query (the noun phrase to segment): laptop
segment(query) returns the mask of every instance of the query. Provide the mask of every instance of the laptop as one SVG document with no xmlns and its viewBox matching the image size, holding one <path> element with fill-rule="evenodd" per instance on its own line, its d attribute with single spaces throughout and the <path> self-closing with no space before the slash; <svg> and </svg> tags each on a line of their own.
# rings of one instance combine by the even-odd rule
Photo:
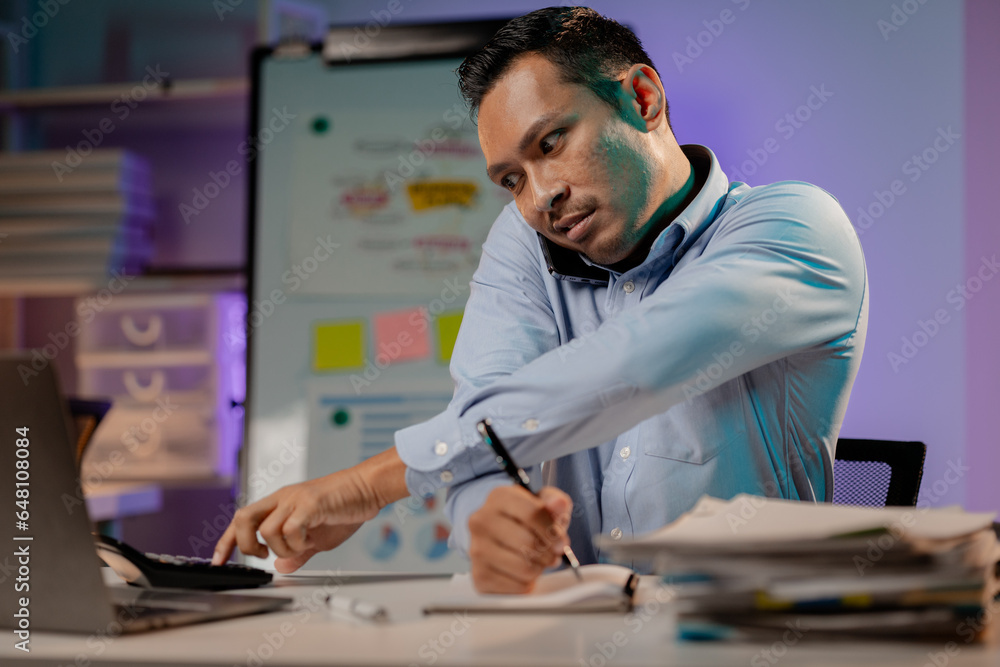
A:
<svg viewBox="0 0 1000 667">
<path fill-rule="evenodd" d="M 0 628 L 10 628 L 22 639 L 29 630 L 92 633 L 112 635 L 279 610 L 292 601 L 288 598 L 200 591 L 152 589 L 105 585 L 92 534 L 93 529 L 85 504 L 79 502 L 80 481 L 75 460 L 75 439 L 71 434 L 71 424 L 52 364 L 41 365 L 29 352 L 0 352 L 0 496 L 7 518 L 0 525 L 0 539 L 4 544 L 0 565 L 5 591 L 0 597 Z"/>
</svg>

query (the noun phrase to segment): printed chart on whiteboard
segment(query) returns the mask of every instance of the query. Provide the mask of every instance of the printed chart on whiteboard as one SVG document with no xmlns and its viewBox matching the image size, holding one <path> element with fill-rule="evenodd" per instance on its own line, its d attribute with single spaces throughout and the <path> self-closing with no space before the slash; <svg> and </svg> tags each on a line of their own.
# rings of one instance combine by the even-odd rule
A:
<svg viewBox="0 0 1000 667">
<path fill-rule="evenodd" d="M 451 383 L 443 378 L 431 383 L 425 380 L 384 379 L 359 395 L 349 384 L 332 379 L 310 382 L 310 411 L 308 468 L 312 470 L 335 470 L 351 466 L 392 446 L 395 431 L 431 418 L 441 412 L 451 399 Z M 421 563 L 419 569 L 447 572 L 462 564 L 458 555 L 448 549 L 449 526 L 440 511 L 446 495 L 441 491 L 433 495 L 404 499 L 386 507 L 345 543 L 329 554 L 319 554 L 311 561 L 310 568 L 340 567 L 347 563 L 368 563 L 370 567 L 414 567 L 414 559 Z"/>
<path fill-rule="evenodd" d="M 476 130 L 461 102 L 443 107 L 439 100 L 424 103 L 417 98 L 407 102 L 407 113 L 338 106 L 334 111 L 313 109 L 300 113 L 296 121 L 288 216 L 290 261 L 310 255 L 319 237 L 330 236 L 337 244 L 337 261 L 322 264 L 303 287 L 303 293 L 334 295 L 428 295 L 440 290 L 443 279 L 467 283 L 478 263 L 481 243 L 508 196 L 487 178 Z M 440 75 L 439 69 L 397 73 L 407 77 Z M 347 80 L 337 87 L 353 89 L 353 82 Z M 428 81 L 427 91 L 440 87 Z"/>
</svg>

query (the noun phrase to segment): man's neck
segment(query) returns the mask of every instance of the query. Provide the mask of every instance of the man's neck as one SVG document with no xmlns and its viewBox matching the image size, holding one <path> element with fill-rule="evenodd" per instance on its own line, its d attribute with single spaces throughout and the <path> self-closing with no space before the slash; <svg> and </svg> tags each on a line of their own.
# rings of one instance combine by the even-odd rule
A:
<svg viewBox="0 0 1000 667">
<path fill-rule="evenodd" d="M 688 175 L 684 184 L 675 192 L 663 202 L 654 214 L 652 219 L 656 221 L 649 229 L 632 254 L 623 260 L 607 267 L 618 273 L 622 273 L 642 263 L 646 258 L 653 243 L 658 236 L 690 203 L 695 197 L 700 189 L 698 185 L 695 171 L 692 165 L 688 162 Z"/>
</svg>

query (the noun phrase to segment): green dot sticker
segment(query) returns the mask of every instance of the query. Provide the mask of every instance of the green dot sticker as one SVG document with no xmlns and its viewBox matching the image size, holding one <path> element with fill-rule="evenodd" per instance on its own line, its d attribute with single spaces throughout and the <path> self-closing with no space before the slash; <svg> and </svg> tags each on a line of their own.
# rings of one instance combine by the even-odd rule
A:
<svg viewBox="0 0 1000 667">
<path fill-rule="evenodd" d="M 347 410 L 338 407 L 331 415 L 330 420 L 335 426 L 342 427 L 347 425 L 350 420 L 350 415 Z"/>
<path fill-rule="evenodd" d="M 313 132 L 320 135 L 326 133 L 330 128 L 330 122 L 326 116 L 317 116 L 312 120 L 311 127 Z"/>
</svg>

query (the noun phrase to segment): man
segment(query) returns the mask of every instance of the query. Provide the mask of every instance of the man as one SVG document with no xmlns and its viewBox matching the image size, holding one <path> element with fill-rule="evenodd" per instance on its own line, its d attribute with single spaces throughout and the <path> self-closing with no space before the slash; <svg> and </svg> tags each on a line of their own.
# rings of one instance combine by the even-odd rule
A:
<svg viewBox="0 0 1000 667">
<path fill-rule="evenodd" d="M 832 495 L 832 453 L 863 348 L 867 319 L 867 289 L 863 255 L 848 219 L 832 197 L 814 186 L 793 181 L 755 188 L 728 181 L 709 149 L 678 145 L 671 130 L 666 95 L 651 61 L 632 32 L 588 9 L 553 7 L 513 20 L 459 69 L 461 89 L 477 118 L 490 178 L 515 198 L 498 217 L 486 241 L 452 360 L 456 394 L 444 414 L 396 433 L 396 447 L 353 468 L 283 489 L 239 512 L 217 546 L 216 560 L 225 560 L 236 544 L 244 553 L 266 556 L 256 529 L 278 557 L 278 570 L 294 570 L 319 550 L 335 547 L 388 502 L 448 485 L 453 544 L 469 553 L 473 581 L 481 592 L 527 592 L 544 569 L 555 564 L 568 542 L 583 563 L 601 559 L 592 537 L 604 533 L 616 539 L 655 529 L 682 514 L 704 493 L 726 498 L 742 492 L 807 500 L 829 500 Z M 538 498 L 508 481 L 476 434 L 475 423 L 488 416 L 516 461 L 546 481 Z"/>
</svg>

